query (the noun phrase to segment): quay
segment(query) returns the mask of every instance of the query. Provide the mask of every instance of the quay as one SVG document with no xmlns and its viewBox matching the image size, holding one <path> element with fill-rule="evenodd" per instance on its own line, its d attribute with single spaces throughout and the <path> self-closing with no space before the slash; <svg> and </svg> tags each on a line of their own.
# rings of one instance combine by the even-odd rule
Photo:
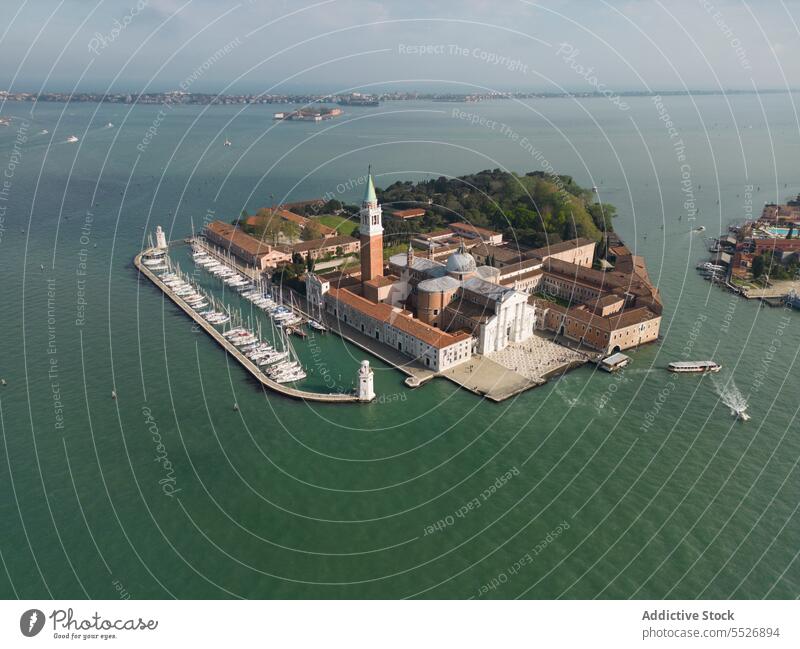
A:
<svg viewBox="0 0 800 649">
<path fill-rule="evenodd" d="M 333 333 L 353 345 L 369 353 L 380 360 L 407 375 L 406 384 L 410 387 L 419 387 L 434 378 L 437 374 L 389 346 L 383 344 L 371 337 L 325 313 L 316 315 L 317 320 L 326 327 L 327 331 Z M 284 290 L 292 294 L 296 305 L 295 310 L 306 320 L 313 319 L 307 298 L 290 287 L 284 287 Z"/>
<path fill-rule="evenodd" d="M 152 250 L 148 249 L 136 255 L 134 259 L 134 264 L 138 271 L 149 279 L 165 294 L 200 326 L 230 354 L 257 380 L 265 387 L 284 396 L 306 401 L 329 403 L 360 403 L 359 397 L 355 394 L 325 393 L 310 392 L 290 387 L 272 380 L 263 374 L 256 365 L 240 351 L 218 331 L 195 312 L 181 297 L 176 294 L 142 263 L 142 257 Z"/>
</svg>

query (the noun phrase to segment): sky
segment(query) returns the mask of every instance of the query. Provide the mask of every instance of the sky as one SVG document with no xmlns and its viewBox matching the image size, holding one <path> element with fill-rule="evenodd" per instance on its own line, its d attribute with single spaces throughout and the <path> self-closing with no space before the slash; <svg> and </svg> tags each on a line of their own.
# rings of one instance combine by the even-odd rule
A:
<svg viewBox="0 0 800 649">
<path fill-rule="evenodd" d="M 436 2 L 432 0 L 240 0 L 1 0 L 3 19 L 0 24 L 0 89 L 15 91 L 72 91 L 119 92 L 181 89 L 198 92 L 251 93 L 376 91 L 394 89 L 455 92 L 524 91 L 565 92 L 800 88 L 800 0 L 515 0 L 468 0 Z"/>
</svg>

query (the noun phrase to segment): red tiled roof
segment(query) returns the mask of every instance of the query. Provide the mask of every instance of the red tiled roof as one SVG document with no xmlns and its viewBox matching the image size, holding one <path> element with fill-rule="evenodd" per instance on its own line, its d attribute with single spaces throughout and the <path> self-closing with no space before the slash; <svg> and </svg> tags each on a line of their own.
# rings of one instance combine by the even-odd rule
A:
<svg viewBox="0 0 800 649">
<path fill-rule="evenodd" d="M 787 251 L 800 251 L 800 239 L 754 239 L 755 250 L 757 254 L 763 252 L 772 250 Z"/>
<path fill-rule="evenodd" d="M 660 317 L 645 307 L 629 309 L 604 317 L 598 315 L 581 306 L 569 308 L 553 303 L 547 306 L 552 309 L 606 332 L 611 332 L 648 321 Z"/>
<path fill-rule="evenodd" d="M 458 230 L 466 232 L 470 232 L 481 237 L 496 237 L 501 233 L 468 223 L 463 222 L 451 223 L 451 229 Z"/>
<path fill-rule="evenodd" d="M 584 238 L 580 238 L 572 240 L 550 244 L 543 247 L 532 250 L 527 254 L 542 258 L 551 255 L 557 254 L 580 247 L 595 244 L 596 242 L 592 240 Z"/>
<path fill-rule="evenodd" d="M 411 209 L 397 210 L 391 210 L 390 215 L 396 218 L 403 218 L 401 219 L 413 218 L 425 215 L 425 210 L 420 208 L 409 208 Z"/>
<path fill-rule="evenodd" d="M 442 229 L 424 233 L 420 233 L 414 236 L 423 239 L 430 239 L 442 237 L 452 236 L 453 232 L 449 229 Z"/>
<path fill-rule="evenodd" d="M 394 276 L 382 276 L 382 275 L 374 278 L 365 282 L 363 284 L 373 286 L 378 288 L 391 285 L 398 281 L 398 278 Z"/>
<path fill-rule="evenodd" d="M 417 320 L 408 311 L 402 311 L 384 303 L 375 303 L 357 295 L 346 289 L 339 289 L 331 287 L 328 292 L 334 299 L 345 304 L 374 319 L 388 324 L 438 349 L 444 348 L 471 337 L 467 332 L 448 333 Z"/>
<path fill-rule="evenodd" d="M 220 221 L 214 221 L 206 225 L 206 229 L 227 240 L 252 255 L 264 255 L 271 251 L 271 246 L 263 242 L 258 239 L 247 234 L 230 224 Z"/>
</svg>

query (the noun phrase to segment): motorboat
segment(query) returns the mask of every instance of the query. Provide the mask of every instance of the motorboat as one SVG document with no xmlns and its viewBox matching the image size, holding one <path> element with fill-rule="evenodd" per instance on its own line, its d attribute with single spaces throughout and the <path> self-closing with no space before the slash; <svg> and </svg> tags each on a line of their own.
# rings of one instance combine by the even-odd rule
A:
<svg viewBox="0 0 800 649">
<path fill-rule="evenodd" d="M 746 406 L 742 408 L 731 408 L 731 415 L 742 421 L 748 421 L 751 419 L 750 415 L 746 411 Z"/>
</svg>

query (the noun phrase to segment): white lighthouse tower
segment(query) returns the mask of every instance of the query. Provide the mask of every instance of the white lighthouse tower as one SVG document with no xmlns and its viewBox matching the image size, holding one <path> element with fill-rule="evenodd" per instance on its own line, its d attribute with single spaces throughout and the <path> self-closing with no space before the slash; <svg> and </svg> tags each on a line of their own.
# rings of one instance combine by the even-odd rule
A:
<svg viewBox="0 0 800 649">
<path fill-rule="evenodd" d="M 359 401 L 366 402 L 372 401 L 376 397 L 373 386 L 373 382 L 374 374 L 370 367 L 368 360 L 362 360 L 358 373 L 358 392 L 357 394 Z"/>
<path fill-rule="evenodd" d="M 162 250 L 166 250 L 168 246 L 167 247 L 166 237 L 164 231 L 159 224 L 156 229 L 156 247 Z"/>
</svg>

